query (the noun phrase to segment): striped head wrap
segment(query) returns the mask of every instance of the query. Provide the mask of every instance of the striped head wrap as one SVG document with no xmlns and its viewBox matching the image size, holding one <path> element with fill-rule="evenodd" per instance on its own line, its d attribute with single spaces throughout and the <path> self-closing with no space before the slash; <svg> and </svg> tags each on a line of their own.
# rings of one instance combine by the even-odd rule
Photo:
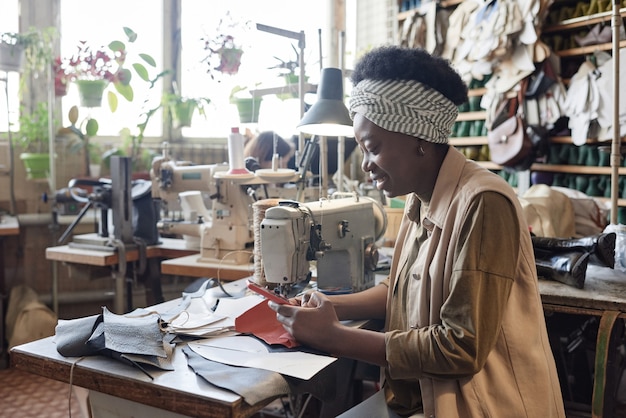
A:
<svg viewBox="0 0 626 418">
<path fill-rule="evenodd" d="M 389 131 L 401 133 L 416 137 L 434 143 L 448 143 L 448 138 L 458 114 L 458 109 L 456 105 L 436 90 L 414 80 L 378 80 L 364 79 L 354 86 L 351 92 L 350 107 L 350 115 L 353 120 L 356 113 L 361 114 L 376 125 Z"/>
</svg>

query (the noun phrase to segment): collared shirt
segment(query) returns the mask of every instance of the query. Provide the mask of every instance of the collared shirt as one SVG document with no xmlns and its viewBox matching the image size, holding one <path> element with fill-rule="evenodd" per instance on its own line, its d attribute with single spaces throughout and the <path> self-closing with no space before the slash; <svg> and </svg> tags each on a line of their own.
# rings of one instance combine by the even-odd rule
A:
<svg viewBox="0 0 626 418">
<path fill-rule="evenodd" d="M 450 148 L 441 168 L 430 202 L 423 203 L 414 195 L 409 197 L 394 254 L 391 275 L 386 283 L 389 287 L 385 339 L 388 366 L 385 371 L 385 385 L 390 406 L 403 416 L 422 409 L 426 417 L 564 417 L 564 408 L 555 363 L 549 343 L 538 287 L 532 244 L 519 202 L 513 190 L 499 177 L 468 160 L 454 148 Z"/>
</svg>

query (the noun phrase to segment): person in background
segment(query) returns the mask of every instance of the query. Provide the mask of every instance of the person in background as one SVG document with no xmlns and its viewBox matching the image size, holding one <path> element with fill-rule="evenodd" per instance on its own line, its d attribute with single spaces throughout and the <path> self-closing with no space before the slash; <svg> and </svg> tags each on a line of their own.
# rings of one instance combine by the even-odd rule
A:
<svg viewBox="0 0 626 418">
<path fill-rule="evenodd" d="M 246 143 L 244 147 L 244 158 L 253 157 L 262 169 L 272 168 L 272 160 L 274 153 L 274 143 L 276 143 L 276 149 L 275 151 L 279 158 L 279 168 L 283 168 L 295 152 L 295 146 L 290 143 L 273 131 L 263 131 Z"/>
<path fill-rule="evenodd" d="M 447 142 L 458 112 L 457 106 L 467 101 L 467 87 L 448 62 L 419 49 L 387 46 L 371 50 L 355 65 L 350 105 L 356 139 L 363 156 L 362 168 L 388 197 L 407 195 L 407 204 L 394 250 L 390 274 L 382 283 L 362 292 L 330 296 L 316 291 L 294 299 L 299 306 L 269 304 L 286 330 L 300 343 L 332 354 L 379 365 L 384 372 L 383 389 L 388 409 L 401 416 L 453 417 L 565 417 L 564 406 L 553 355 L 548 340 L 530 234 L 515 192 L 502 178 L 469 160 Z M 384 318 L 383 333 L 344 325 L 339 320 Z"/>
</svg>

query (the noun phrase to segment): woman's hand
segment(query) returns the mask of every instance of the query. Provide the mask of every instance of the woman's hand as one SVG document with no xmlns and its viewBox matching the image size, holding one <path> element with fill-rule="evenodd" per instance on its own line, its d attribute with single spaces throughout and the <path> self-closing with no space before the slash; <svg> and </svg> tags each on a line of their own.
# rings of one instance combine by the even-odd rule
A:
<svg viewBox="0 0 626 418">
<path fill-rule="evenodd" d="M 301 294 L 289 299 L 290 303 L 295 306 L 306 306 L 306 304 L 310 298 L 311 294 L 315 292 L 312 290 L 310 290 L 305 293 Z"/>
<path fill-rule="evenodd" d="M 285 304 L 280 305 L 270 301 L 268 306 L 277 313 L 277 319 L 283 326 L 299 343 L 328 352 L 332 353 L 334 348 L 335 334 L 341 327 L 340 323 L 332 303 L 327 296 L 319 292 L 313 292 L 302 295 L 299 300 L 300 306 L 296 306 Z"/>
</svg>

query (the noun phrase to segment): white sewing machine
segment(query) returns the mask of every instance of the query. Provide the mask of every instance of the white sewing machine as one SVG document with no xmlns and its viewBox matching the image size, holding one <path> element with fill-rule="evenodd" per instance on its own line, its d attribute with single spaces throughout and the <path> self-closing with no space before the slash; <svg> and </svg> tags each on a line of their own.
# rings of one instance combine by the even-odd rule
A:
<svg viewBox="0 0 626 418">
<path fill-rule="evenodd" d="M 316 260 L 318 290 L 329 293 L 344 293 L 361 291 L 374 285 L 374 270 L 378 261 L 378 253 L 375 242 L 386 230 L 386 215 L 381 205 L 372 198 L 353 196 L 305 203 L 285 202 L 279 206 L 267 209 L 260 228 L 261 255 L 266 282 L 275 285 L 281 295 L 288 296 L 292 286 L 308 279 L 310 272 L 310 261 Z"/>
<path fill-rule="evenodd" d="M 183 214 L 182 218 L 163 219 L 157 223 L 157 229 L 162 233 L 183 235 L 188 248 L 197 248 L 201 253 L 198 261 L 211 262 L 215 261 L 239 264 L 249 264 L 254 243 L 253 218 L 252 205 L 256 199 L 254 188 L 271 184 L 275 181 L 290 181 L 297 178 L 297 174 L 292 170 L 275 173 L 269 173 L 270 177 L 256 175 L 245 170 L 240 174 L 231 174 L 229 164 L 193 165 L 187 162 L 178 162 L 170 159 L 167 146 L 165 146 L 162 157 L 153 159 L 151 172 L 152 188 L 152 197 L 165 203 L 169 213 L 180 204 Z"/>
<path fill-rule="evenodd" d="M 157 223 L 157 228 L 161 233 L 181 234 L 185 237 L 199 237 L 200 261 L 216 261 L 240 264 L 250 263 L 250 254 L 243 251 L 251 252 L 254 243 L 251 206 L 254 200 L 246 191 L 239 179 L 219 178 L 219 173 L 226 173 L 227 165 L 182 167 L 170 166 L 173 178 L 179 179 L 176 184 L 188 190 L 209 192 L 211 199 L 211 207 L 207 209 L 198 193 L 184 192 L 176 192 L 181 195 L 182 205 L 186 212 L 184 220 L 162 220 Z M 188 240 L 188 247 L 194 248 L 198 241 Z M 171 195 L 172 191 L 166 189 L 163 193 Z M 157 196 L 164 189 L 158 188 Z M 153 179 L 153 194 L 155 181 Z"/>
</svg>

